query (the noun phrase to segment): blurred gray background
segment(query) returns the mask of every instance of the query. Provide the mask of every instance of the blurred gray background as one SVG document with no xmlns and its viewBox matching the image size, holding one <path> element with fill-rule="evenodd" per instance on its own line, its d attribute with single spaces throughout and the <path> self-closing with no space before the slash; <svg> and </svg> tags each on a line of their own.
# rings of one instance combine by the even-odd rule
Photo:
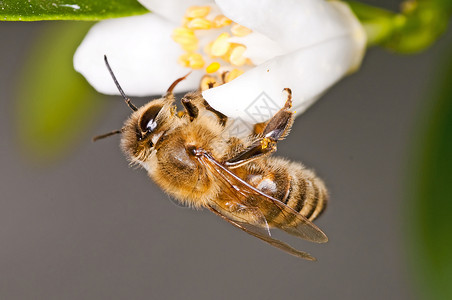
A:
<svg viewBox="0 0 452 300">
<path fill-rule="evenodd" d="M 377 49 L 369 49 L 360 71 L 343 80 L 327 93 L 318 103 L 297 119 L 290 135 L 279 147 L 278 155 L 302 162 L 315 169 L 326 182 L 331 192 L 331 202 L 326 212 L 316 223 L 329 235 L 330 243 L 318 245 L 288 237 L 289 243 L 308 251 L 320 260 L 316 263 L 299 260 L 237 230 L 207 211 L 198 211 L 176 207 L 160 189 L 148 179 L 144 171 L 130 168 L 118 147 L 119 137 L 113 137 L 94 144 L 90 140 L 92 136 L 118 128 L 130 112 L 119 99 L 111 96 L 111 106 L 78 146 L 63 160 L 49 167 L 32 167 L 17 149 L 12 113 L 14 80 L 31 45 L 44 23 L 4 23 L 0 23 L 0 98 L 0 299 L 158 299 L 162 298 L 217 299 L 412 299 L 416 293 L 407 262 L 406 224 L 404 212 L 409 202 L 404 197 L 409 161 L 418 133 L 417 123 L 425 114 L 428 84 L 446 44 L 452 41 L 451 31 L 425 53 L 412 56 L 399 56 Z"/>
</svg>

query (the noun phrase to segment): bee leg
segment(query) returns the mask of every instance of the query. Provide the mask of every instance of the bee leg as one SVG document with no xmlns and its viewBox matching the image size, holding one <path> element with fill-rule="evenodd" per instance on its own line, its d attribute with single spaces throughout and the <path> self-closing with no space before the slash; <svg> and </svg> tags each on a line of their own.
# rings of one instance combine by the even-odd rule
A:
<svg viewBox="0 0 452 300">
<path fill-rule="evenodd" d="M 270 138 L 276 141 L 282 139 L 287 136 L 293 123 L 293 112 L 289 110 L 292 106 L 292 91 L 288 88 L 283 89 L 288 93 L 288 97 L 285 104 L 283 108 L 276 113 L 267 123 L 262 133 L 264 137 Z"/>
<path fill-rule="evenodd" d="M 210 75 L 206 75 L 201 79 L 200 90 L 201 91 L 202 91 L 216 87 L 220 85 L 215 77 Z M 225 115 L 211 107 L 205 99 L 203 102 L 204 107 L 208 110 L 212 112 L 218 117 L 219 121 L 219 123 L 224 127 L 226 123 L 228 118 Z M 222 84 L 224 83 L 224 77 L 227 72 L 223 72 L 221 76 Z"/>
<path fill-rule="evenodd" d="M 199 110 L 197 106 L 193 103 L 196 97 L 191 94 L 187 94 L 182 98 L 181 102 L 190 118 L 190 122 L 198 116 Z M 209 105 L 206 100 L 203 99 L 203 101 L 202 105 L 204 105 L 205 109 L 210 111 L 214 113 L 218 118 L 219 119 L 219 123 L 223 126 L 225 126 L 227 120 L 227 116 L 216 110 Z"/>
<path fill-rule="evenodd" d="M 193 104 L 192 99 L 193 98 L 189 95 L 185 95 L 181 100 L 182 104 L 190 118 L 190 121 L 192 121 L 196 118 L 197 118 L 199 111 L 195 104 Z"/>
<path fill-rule="evenodd" d="M 205 106 L 206 110 L 208 110 L 214 113 L 218 118 L 219 123 L 224 127 L 228 119 L 228 117 L 220 112 L 211 107 L 206 100 L 204 100 L 203 105 Z"/>
<path fill-rule="evenodd" d="M 262 156 L 276 151 L 276 141 L 270 138 L 265 137 L 260 139 L 255 142 L 250 146 L 243 151 L 238 153 L 237 155 L 222 163 L 226 166 L 230 168 L 236 168 L 248 163 Z"/>
<path fill-rule="evenodd" d="M 283 139 L 288 134 L 293 123 L 293 112 L 289 110 L 292 105 L 291 89 L 284 89 L 288 94 L 288 98 L 283 108 L 276 113 L 267 123 L 262 132 L 262 138 L 256 141 L 246 149 L 235 156 L 224 162 L 225 165 L 232 168 L 238 167 L 262 156 L 276 151 L 276 145 L 278 141 Z"/>
</svg>

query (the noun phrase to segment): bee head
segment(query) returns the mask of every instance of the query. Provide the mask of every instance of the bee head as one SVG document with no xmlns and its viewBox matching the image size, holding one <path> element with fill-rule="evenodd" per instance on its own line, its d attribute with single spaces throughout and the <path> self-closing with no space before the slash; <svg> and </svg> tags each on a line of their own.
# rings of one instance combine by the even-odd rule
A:
<svg viewBox="0 0 452 300">
<path fill-rule="evenodd" d="M 125 123 L 122 132 L 121 147 L 130 160 L 135 161 L 144 161 L 150 154 L 168 129 L 168 123 L 166 120 L 170 119 L 171 115 L 171 106 L 167 99 L 164 98 L 160 99 L 154 100 L 139 108 L 134 112 Z"/>
<path fill-rule="evenodd" d="M 110 66 L 106 56 L 104 54 L 104 60 L 107 68 L 118 90 L 125 102 L 133 112 L 121 130 L 117 130 L 101 135 L 94 137 L 94 141 L 117 134 L 122 134 L 121 144 L 121 148 L 132 162 L 144 162 L 150 155 L 157 144 L 168 129 L 174 120 L 172 111 L 174 101 L 173 90 L 179 82 L 185 79 L 191 73 L 189 73 L 173 82 L 167 91 L 166 95 L 162 98 L 154 100 L 139 108 L 137 108 L 125 94 L 117 80 Z"/>
</svg>

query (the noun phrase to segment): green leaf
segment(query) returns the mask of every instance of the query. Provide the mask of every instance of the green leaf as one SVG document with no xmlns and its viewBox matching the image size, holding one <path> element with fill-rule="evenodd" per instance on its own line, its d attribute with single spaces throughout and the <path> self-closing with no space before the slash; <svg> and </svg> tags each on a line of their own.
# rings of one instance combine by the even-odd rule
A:
<svg viewBox="0 0 452 300">
<path fill-rule="evenodd" d="M 430 93 L 426 100 L 426 107 L 431 101 L 434 107 L 428 116 L 427 128 L 423 133 L 422 140 L 417 141 L 418 146 L 413 149 L 422 148 L 421 153 L 417 155 L 417 159 L 411 172 L 414 178 L 408 187 L 411 192 L 406 205 L 411 211 L 407 229 L 411 232 L 411 243 L 408 248 L 410 252 L 410 256 L 417 282 L 425 299 L 452 299 L 452 164 L 452 85 L 450 84 L 452 76 L 452 59 L 450 55 L 452 47 L 451 46 L 443 57 L 441 74 L 437 78 L 437 89 Z"/>
<path fill-rule="evenodd" d="M 30 50 L 29 59 L 24 63 L 24 67 L 17 82 L 17 97 L 13 99 L 15 106 L 15 120 L 19 144 L 26 157 L 39 162 L 47 162 L 60 157 L 76 146 L 85 131 L 101 113 L 104 102 L 102 97 L 87 83 L 83 77 L 74 70 L 72 61 L 75 50 L 92 24 L 83 22 L 62 22 L 60 23 L 49 23 L 40 36 L 35 39 L 39 42 Z"/>
<path fill-rule="evenodd" d="M 397 15 L 394 19 L 394 31 L 390 39 L 388 39 L 384 46 L 396 52 L 407 54 L 419 52 L 430 46 L 444 33 L 447 28 L 451 13 L 446 7 L 433 1 L 418 1 L 415 5 L 406 7 L 403 11 L 403 15 Z"/>
<path fill-rule="evenodd" d="M 408 1 L 402 2 L 402 6 L 401 12 L 393 12 L 359 2 L 346 0 L 366 31 L 368 42 L 368 46 L 379 45 L 398 53 L 407 54 L 416 53 L 424 50 L 433 44 L 446 30 L 452 13 L 452 0 L 430 0 Z"/>
<path fill-rule="evenodd" d="M 50 1 L 34 0 L 23 1 L 13 0 L 2 0 L 0 3 L 0 20 L 7 21 L 27 21 L 50 20 L 89 20 L 93 21 L 97 20 L 142 14 L 150 12 L 135 0 L 73 0 L 69 1 L 65 0 L 54 0 Z"/>
</svg>

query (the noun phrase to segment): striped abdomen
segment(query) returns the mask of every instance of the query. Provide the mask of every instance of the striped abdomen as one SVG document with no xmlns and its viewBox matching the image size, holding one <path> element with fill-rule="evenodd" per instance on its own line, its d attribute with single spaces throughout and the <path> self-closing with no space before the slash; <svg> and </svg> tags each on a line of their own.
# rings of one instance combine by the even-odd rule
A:
<svg viewBox="0 0 452 300">
<path fill-rule="evenodd" d="M 257 163 L 250 170 L 252 174 L 248 174 L 248 182 L 265 193 L 279 200 L 311 221 L 315 219 L 322 213 L 326 206 L 328 199 L 328 192 L 322 180 L 318 178 L 315 174 L 298 163 L 289 162 L 275 157 L 271 157 L 264 160 L 263 164 Z M 264 211 L 267 222 L 271 225 L 279 224 L 284 225 L 296 226 L 295 217 L 288 216 L 276 207 L 260 207 Z"/>
<path fill-rule="evenodd" d="M 328 199 L 328 194 L 325 186 L 322 180 L 317 177 L 312 171 L 305 169 L 300 165 L 297 164 L 299 168 L 296 173 L 291 176 L 290 185 L 288 196 L 281 201 L 311 221 L 317 218 L 322 213 L 326 206 Z"/>
</svg>

